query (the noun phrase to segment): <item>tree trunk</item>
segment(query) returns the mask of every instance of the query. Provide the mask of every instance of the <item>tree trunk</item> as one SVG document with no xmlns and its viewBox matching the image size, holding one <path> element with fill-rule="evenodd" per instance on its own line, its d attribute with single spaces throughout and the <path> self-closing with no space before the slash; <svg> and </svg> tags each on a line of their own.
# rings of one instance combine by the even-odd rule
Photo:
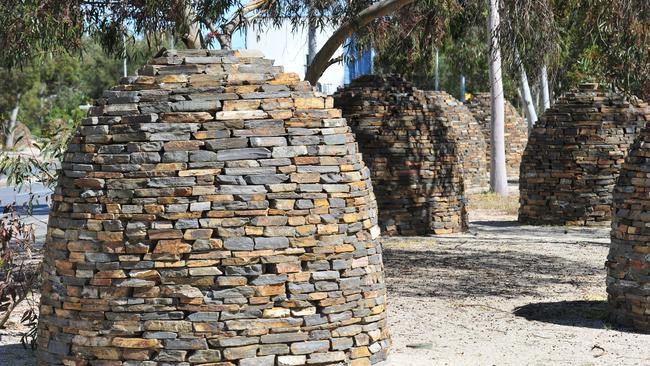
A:
<svg viewBox="0 0 650 366">
<path fill-rule="evenodd" d="M 465 101 L 465 92 L 466 94 L 465 85 L 465 77 L 462 73 L 460 76 L 460 88 L 459 86 L 460 92 L 459 91 L 460 97 L 460 101 L 464 103 Z"/>
<path fill-rule="evenodd" d="M 14 145 L 14 131 L 16 126 L 18 111 L 19 113 L 19 105 L 21 98 L 21 93 L 17 93 L 15 107 L 12 109 L 8 123 L 5 129 L 5 139 L 4 146 L 5 150 L 13 149 Z"/>
<path fill-rule="evenodd" d="M 127 77 L 128 76 L 127 57 L 126 38 L 126 35 L 124 34 L 122 34 L 123 50 L 123 77 Z"/>
<path fill-rule="evenodd" d="M 520 70 L 520 85 L 522 100 L 528 124 L 528 129 L 529 133 L 531 132 L 533 127 L 537 121 L 537 115 L 531 93 L 530 88 L 528 81 L 526 72 L 523 64 L 518 61 Z"/>
<path fill-rule="evenodd" d="M 264 6 L 268 5 L 269 0 L 250 0 L 250 1 L 237 10 L 226 23 L 221 25 L 221 32 L 217 34 L 217 39 L 222 49 L 230 50 L 232 47 L 232 36 L 234 32 L 247 23 L 248 19 L 245 17 L 252 12 L 257 11 L 259 12 L 251 17 L 255 17 L 261 15 L 264 11 Z M 203 20 L 213 33 L 217 33 L 215 29 L 210 22 Z"/>
<path fill-rule="evenodd" d="M 199 21 L 196 17 L 196 14 L 191 6 L 192 5 L 187 5 L 184 10 L 185 22 L 186 20 L 187 33 L 183 35 L 183 41 L 185 45 L 189 49 L 199 49 L 202 47 L 201 43 L 201 39 Z"/>
<path fill-rule="evenodd" d="M 435 53 L 435 84 L 434 89 L 435 91 L 439 91 L 439 53 L 438 48 L 436 48 Z"/>
<path fill-rule="evenodd" d="M 344 23 L 335 31 L 315 56 L 313 61 L 309 65 L 304 79 L 308 81 L 314 86 L 326 69 L 331 65 L 330 61 L 335 52 L 352 33 L 371 22 L 374 19 L 391 13 L 415 1 L 413 0 L 382 0 L 369 6 L 360 12 L 355 18 Z"/>
<path fill-rule="evenodd" d="M 550 108 L 550 96 L 548 83 L 547 66 L 543 64 L 541 71 L 541 84 L 542 106 L 542 114 L 546 109 Z"/>
<path fill-rule="evenodd" d="M 310 9 L 309 13 L 308 26 L 308 46 L 307 65 L 311 64 L 315 57 L 317 50 L 316 26 L 314 18 L 313 10 Z"/>
<path fill-rule="evenodd" d="M 491 191 L 504 196 L 508 196 L 508 190 L 506 166 L 505 152 L 504 121 L 505 117 L 504 112 L 505 104 L 501 68 L 501 56 L 499 42 L 498 31 L 500 20 L 498 11 L 499 7 L 498 0 L 489 0 L 490 6 L 490 12 L 488 24 L 489 32 L 489 68 L 491 99 L 491 152 L 490 185 Z"/>
</svg>

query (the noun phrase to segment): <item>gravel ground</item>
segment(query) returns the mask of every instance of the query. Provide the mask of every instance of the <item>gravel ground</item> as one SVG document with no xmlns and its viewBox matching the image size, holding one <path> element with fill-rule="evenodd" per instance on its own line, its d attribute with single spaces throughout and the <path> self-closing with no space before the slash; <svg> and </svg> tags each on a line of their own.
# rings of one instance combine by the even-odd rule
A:
<svg viewBox="0 0 650 366">
<path fill-rule="evenodd" d="M 385 261 L 389 294 L 389 322 L 394 344 L 388 365 L 430 365 L 650 365 L 650 349 L 641 345 L 650 343 L 650 335 L 635 333 L 627 329 L 615 329 L 606 322 L 605 261 L 608 249 L 609 228 L 538 227 L 517 225 L 515 216 L 492 211 L 475 210 L 471 215 L 471 233 L 438 237 L 384 238 Z"/>
<path fill-rule="evenodd" d="M 476 365 L 650 365 L 650 349 L 641 345 L 650 343 L 650 336 L 612 327 L 604 321 L 606 317 L 605 271 L 604 266 L 609 238 L 609 228 L 576 228 L 521 226 L 515 222 L 516 216 L 494 210 L 475 209 L 471 213 L 471 233 L 434 237 L 384 238 L 386 274 L 389 293 L 389 319 L 393 347 L 387 366 Z M 26 303 L 14 315 L 7 329 L 0 330 L 0 365 L 34 365 L 33 352 L 20 346 L 20 333 L 25 330 L 19 323 L 21 310 L 30 305 Z"/>
</svg>

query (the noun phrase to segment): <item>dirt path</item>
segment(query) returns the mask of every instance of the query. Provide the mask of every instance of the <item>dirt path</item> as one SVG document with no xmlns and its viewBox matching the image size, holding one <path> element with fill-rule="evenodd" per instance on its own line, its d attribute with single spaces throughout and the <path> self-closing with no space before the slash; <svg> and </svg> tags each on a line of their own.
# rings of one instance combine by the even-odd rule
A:
<svg viewBox="0 0 650 366">
<path fill-rule="evenodd" d="M 519 226 L 512 215 L 495 216 L 494 212 L 483 212 L 479 210 L 472 213 L 471 233 L 433 238 L 388 238 L 384 240 L 385 260 L 389 293 L 389 319 L 394 345 L 388 365 L 646 365 L 650 364 L 650 350 L 646 346 L 650 340 L 650 336 L 620 329 L 614 330 L 606 323 L 606 303 L 604 262 L 608 251 L 609 228 L 575 228 Z"/>
<path fill-rule="evenodd" d="M 389 322 L 394 344 L 387 366 L 473 365 L 650 365 L 650 336 L 619 329 L 613 330 L 603 321 L 605 313 L 604 261 L 608 252 L 609 228 L 575 228 L 518 226 L 513 215 L 500 214 L 494 210 L 474 210 L 471 214 L 471 233 L 440 237 L 384 238 L 385 261 L 389 294 Z M 17 314 L 10 329 L 0 331 L 0 365 L 34 365 L 33 352 L 21 348 Z"/>
</svg>

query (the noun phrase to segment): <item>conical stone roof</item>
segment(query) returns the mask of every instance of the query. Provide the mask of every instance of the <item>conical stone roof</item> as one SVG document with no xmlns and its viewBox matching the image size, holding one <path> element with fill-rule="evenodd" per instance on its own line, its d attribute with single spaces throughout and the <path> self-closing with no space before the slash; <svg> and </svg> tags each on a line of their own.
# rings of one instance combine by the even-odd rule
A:
<svg viewBox="0 0 650 366">
<path fill-rule="evenodd" d="M 385 315 L 385 291 L 376 204 L 370 179 L 349 127 L 330 99 L 254 51 L 191 50 L 162 52 L 135 75 L 105 93 L 82 122 L 66 152 L 49 219 L 38 330 L 38 363 L 54 365 L 171 365 L 206 364 L 223 366 L 325 364 L 369 365 L 385 358 L 389 343 Z"/>
</svg>

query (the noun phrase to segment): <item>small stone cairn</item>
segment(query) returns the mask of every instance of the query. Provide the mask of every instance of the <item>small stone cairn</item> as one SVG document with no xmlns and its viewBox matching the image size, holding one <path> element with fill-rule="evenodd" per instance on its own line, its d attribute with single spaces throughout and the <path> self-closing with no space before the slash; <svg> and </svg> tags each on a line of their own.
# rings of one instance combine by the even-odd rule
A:
<svg viewBox="0 0 650 366">
<path fill-rule="evenodd" d="M 505 128 L 506 170 L 508 176 L 508 180 L 515 181 L 519 179 L 520 166 L 522 158 L 528 139 L 528 128 L 525 119 L 518 113 L 516 109 L 507 99 L 505 102 L 505 118 L 504 122 Z M 490 93 L 483 92 L 474 94 L 466 103 L 469 109 L 480 125 L 487 145 L 486 150 L 488 171 L 489 171 L 491 158 L 491 110 Z"/>
<path fill-rule="evenodd" d="M 606 264 L 608 270 L 607 281 L 607 290 L 609 302 L 609 312 L 611 320 L 616 323 L 637 328 L 643 331 L 650 331 L 650 261 L 648 256 L 650 252 L 650 215 L 648 209 L 650 205 L 650 181 L 648 177 L 650 170 L 650 129 L 646 126 L 631 147 L 622 169 L 613 193 L 613 213 L 610 249 Z"/>
<path fill-rule="evenodd" d="M 467 218 L 464 199 L 462 167 L 458 151 L 457 139 L 447 115 L 440 113 L 441 99 L 448 100 L 440 95 L 427 95 L 399 77 L 368 75 L 356 79 L 348 86 L 339 90 L 335 95 L 335 105 L 340 108 L 355 133 L 364 158 L 370 169 L 379 207 L 380 223 L 386 234 L 415 235 L 443 234 L 464 231 L 467 227 Z"/>
<path fill-rule="evenodd" d="M 389 344 L 385 310 L 386 298 L 376 205 L 368 171 L 341 111 L 333 108 L 333 99 L 314 92 L 311 86 L 254 51 L 191 50 L 162 52 L 134 76 L 128 77 L 98 100 L 76 133 L 64 157 L 50 215 L 46 243 L 38 336 L 38 362 L 42 365 L 144 366 L 165 365 L 258 366 L 319 365 L 370 365 L 385 359 Z"/>
<path fill-rule="evenodd" d="M 561 96 L 552 107 L 546 111 L 534 128 L 522 160 L 520 176 L 520 198 L 519 221 L 523 223 L 561 225 L 591 225 L 608 224 L 611 217 L 612 191 L 629 147 L 650 116 L 650 109 L 647 104 L 633 97 L 629 98 L 619 94 L 607 92 L 594 84 L 583 84 L 576 90 Z"/>
</svg>

